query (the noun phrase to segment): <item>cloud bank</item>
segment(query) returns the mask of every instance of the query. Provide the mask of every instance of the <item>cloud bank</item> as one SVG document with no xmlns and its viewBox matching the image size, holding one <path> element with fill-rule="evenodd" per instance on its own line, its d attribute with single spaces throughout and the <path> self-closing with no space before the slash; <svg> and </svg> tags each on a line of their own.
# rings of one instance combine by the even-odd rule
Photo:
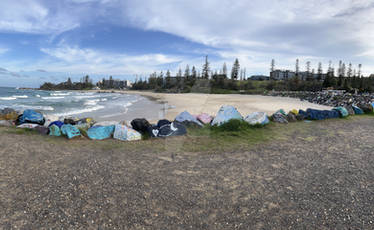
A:
<svg viewBox="0 0 374 230">
<path fill-rule="evenodd" d="M 238 57 L 243 67 L 247 68 L 247 73 L 267 73 L 270 60 L 275 58 L 279 67 L 293 68 L 295 59 L 299 58 L 302 62 L 311 61 L 316 66 L 319 61 L 325 62 L 342 60 L 357 65 L 362 62 L 366 74 L 374 72 L 374 68 L 370 66 L 374 59 L 374 3 L 370 0 L 312 0 L 308 1 L 288 0 L 242 0 L 238 1 L 224 0 L 187 1 L 161 0 L 124 1 L 116 0 L 66 0 L 58 1 L 36 0 L 3 0 L 0 10 L 0 33 L 39 34 L 46 37 L 45 42 L 39 44 L 38 49 L 43 56 L 27 66 L 52 71 L 86 72 L 116 74 L 148 73 L 170 66 L 178 67 L 187 64 L 200 66 L 205 54 L 212 56 L 213 69 L 221 66 L 223 62 L 232 63 L 234 58 Z M 82 47 L 78 44 L 65 42 L 64 37 L 71 31 L 78 31 L 82 28 L 98 24 L 121 26 L 125 32 L 130 27 L 145 31 L 158 31 L 173 35 L 203 45 L 206 49 L 196 49 L 195 55 L 185 55 L 184 51 L 179 54 L 164 52 L 153 52 L 144 50 L 140 53 L 132 53 L 108 51 L 104 48 L 90 47 Z M 0 54 L 9 53 L 9 49 L 3 48 L 9 46 L 0 42 Z M 3 63 L 12 63 L 13 69 L 17 67 L 12 60 L 2 58 Z"/>
</svg>

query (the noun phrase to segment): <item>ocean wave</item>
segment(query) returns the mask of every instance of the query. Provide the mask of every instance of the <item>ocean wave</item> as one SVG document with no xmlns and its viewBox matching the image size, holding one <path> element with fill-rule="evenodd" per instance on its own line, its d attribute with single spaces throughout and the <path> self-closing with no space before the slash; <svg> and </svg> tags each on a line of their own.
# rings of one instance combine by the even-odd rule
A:
<svg viewBox="0 0 374 230">
<path fill-rule="evenodd" d="M 52 93 L 49 95 L 54 96 L 67 96 L 71 94 L 72 93 Z"/>
<path fill-rule="evenodd" d="M 88 100 L 83 104 L 85 105 L 89 105 L 93 106 L 97 104 L 100 100 L 101 99 L 95 99 L 93 100 Z"/>
<path fill-rule="evenodd" d="M 94 98 L 98 97 L 95 95 L 82 95 L 80 96 L 74 96 L 74 98 L 79 99 Z"/>
<path fill-rule="evenodd" d="M 52 115 L 60 117 L 63 116 L 68 116 L 80 114 L 85 113 L 87 113 L 99 110 L 105 108 L 104 106 L 98 105 L 99 106 L 90 107 L 79 110 L 70 111 L 61 113 L 53 114 Z"/>
<path fill-rule="evenodd" d="M 41 97 L 42 99 L 47 100 L 52 100 L 58 99 L 62 99 L 66 98 L 62 96 L 63 97 L 59 96 L 61 97 Z"/>
<path fill-rule="evenodd" d="M 24 105 L 20 104 L 22 105 L 14 105 L 17 107 L 24 109 L 42 110 L 43 111 L 54 111 L 54 108 L 51 106 L 36 106 Z"/>
<path fill-rule="evenodd" d="M 35 96 L 40 98 L 41 96 L 38 94 Z"/>
<path fill-rule="evenodd" d="M 102 102 L 109 100 L 106 98 L 104 98 L 99 101 L 103 101 Z"/>
<path fill-rule="evenodd" d="M 14 95 L 11 97 L 18 98 L 28 98 L 28 96 L 26 95 Z"/>
<path fill-rule="evenodd" d="M 0 97 L 0 100 L 15 100 L 18 98 L 12 97 Z"/>
</svg>

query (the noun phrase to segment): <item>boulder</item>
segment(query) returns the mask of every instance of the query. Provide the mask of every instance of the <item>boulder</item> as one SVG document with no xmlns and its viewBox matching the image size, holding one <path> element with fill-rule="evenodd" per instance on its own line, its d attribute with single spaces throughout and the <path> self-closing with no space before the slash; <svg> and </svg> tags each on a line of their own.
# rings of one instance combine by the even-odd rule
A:
<svg viewBox="0 0 374 230">
<path fill-rule="evenodd" d="M 213 118 L 213 117 L 208 114 L 204 113 L 203 113 L 201 114 L 200 114 L 196 116 L 197 120 L 199 120 L 201 123 L 206 124 L 210 124 L 212 122 Z"/>
<path fill-rule="evenodd" d="M 189 113 L 190 112 L 185 111 L 176 116 L 175 121 L 176 121 L 183 124 L 187 126 L 195 126 L 202 127 L 203 125 L 198 119 Z"/>
<path fill-rule="evenodd" d="M 97 140 L 102 140 L 110 138 L 113 134 L 115 129 L 115 126 L 113 125 L 109 126 L 94 126 L 88 129 L 87 131 L 87 135 L 90 139 Z"/>
<path fill-rule="evenodd" d="M 360 115 L 364 114 L 364 111 L 360 108 L 358 106 L 352 105 L 352 107 L 355 113 L 355 115 Z"/>
<path fill-rule="evenodd" d="M 61 128 L 61 133 L 66 136 L 69 138 L 67 139 L 71 139 L 76 137 L 80 137 L 81 135 L 81 134 L 78 128 L 70 124 L 64 124 Z"/>
<path fill-rule="evenodd" d="M 187 133 L 186 127 L 182 124 L 178 122 L 172 122 L 172 123 L 161 126 L 158 131 L 157 137 L 162 137 L 179 136 L 186 135 Z"/>
<path fill-rule="evenodd" d="M 16 124 L 19 125 L 26 123 L 38 124 L 39 125 L 44 125 L 45 121 L 45 120 L 44 116 L 40 113 L 33 110 L 25 110 L 22 115 L 20 115 L 17 119 Z"/>
<path fill-rule="evenodd" d="M 265 125 L 269 123 L 269 120 L 266 113 L 262 112 L 256 112 L 249 114 L 244 120 L 250 124 L 251 125 Z"/>
<path fill-rule="evenodd" d="M 141 133 L 141 134 L 145 134 L 149 132 L 149 131 L 152 127 L 152 126 L 146 119 L 142 118 L 138 118 L 131 121 L 131 125 L 133 129 Z"/>
<path fill-rule="evenodd" d="M 59 126 L 53 124 L 53 126 L 52 124 L 49 128 L 49 135 L 52 136 L 61 136 L 61 131 Z"/>
<path fill-rule="evenodd" d="M 288 124 L 287 117 L 281 113 L 279 112 L 274 113 L 271 117 L 271 119 L 272 121 L 277 123 Z"/>
<path fill-rule="evenodd" d="M 340 115 L 340 117 L 341 117 L 343 118 L 348 116 L 349 114 L 346 108 L 342 107 L 337 107 L 332 110 L 334 110 L 338 111 Z"/>
<path fill-rule="evenodd" d="M 213 125 L 217 125 L 219 126 L 229 121 L 230 120 L 235 119 L 242 120 L 243 118 L 242 116 L 235 107 L 226 105 L 221 107 L 216 116 L 213 120 L 211 124 Z"/>
<path fill-rule="evenodd" d="M 294 122 L 298 121 L 297 116 L 298 115 L 293 114 L 295 113 L 289 112 L 287 115 L 287 121 L 290 122 Z"/>
</svg>

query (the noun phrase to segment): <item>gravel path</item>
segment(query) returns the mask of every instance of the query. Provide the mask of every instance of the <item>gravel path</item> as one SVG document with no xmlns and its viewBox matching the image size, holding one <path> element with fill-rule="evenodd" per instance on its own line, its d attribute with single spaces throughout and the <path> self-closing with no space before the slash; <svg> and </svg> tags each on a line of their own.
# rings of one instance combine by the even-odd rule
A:
<svg viewBox="0 0 374 230">
<path fill-rule="evenodd" d="M 349 120 L 336 120 L 314 123 L 313 129 L 292 132 L 287 139 L 256 146 L 249 151 L 216 154 L 196 153 L 173 154 L 173 146 L 161 153 L 156 153 L 146 147 L 138 151 L 128 151 L 124 148 L 104 150 L 83 144 L 79 149 L 76 145 L 59 144 L 49 141 L 41 143 L 39 136 L 31 135 L 5 134 L 0 130 L 0 229 L 210 229 L 374 229 L 374 118 L 363 117 Z"/>
</svg>

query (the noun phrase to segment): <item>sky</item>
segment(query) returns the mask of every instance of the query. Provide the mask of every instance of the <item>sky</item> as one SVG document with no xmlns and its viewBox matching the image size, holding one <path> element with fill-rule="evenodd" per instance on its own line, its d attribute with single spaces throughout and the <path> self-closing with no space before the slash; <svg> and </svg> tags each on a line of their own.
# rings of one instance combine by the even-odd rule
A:
<svg viewBox="0 0 374 230">
<path fill-rule="evenodd" d="M 111 75 L 115 78 L 134 80 L 134 76 L 144 77 L 155 71 L 168 70 L 175 73 L 179 68 L 184 69 L 187 64 L 201 69 L 205 56 L 208 55 L 212 70 L 220 70 L 225 61 L 230 69 L 236 57 L 248 76 L 255 74 L 269 74 L 271 59 L 275 59 L 276 68 L 287 69 L 294 69 L 296 58 L 300 59 L 301 69 L 305 69 L 305 62 L 310 61 L 313 68 L 317 69 L 318 62 L 322 62 L 325 71 L 330 59 L 337 68 L 338 60 L 354 65 L 363 64 L 363 74 L 368 75 L 374 72 L 374 0 L 235 0 L 143 0 L 139 1 L 129 0 L 1 0 L 0 15 L 0 86 L 14 86 L 37 87 L 44 82 L 61 82 L 70 77 L 75 81 L 88 73 L 95 81 Z"/>
</svg>

